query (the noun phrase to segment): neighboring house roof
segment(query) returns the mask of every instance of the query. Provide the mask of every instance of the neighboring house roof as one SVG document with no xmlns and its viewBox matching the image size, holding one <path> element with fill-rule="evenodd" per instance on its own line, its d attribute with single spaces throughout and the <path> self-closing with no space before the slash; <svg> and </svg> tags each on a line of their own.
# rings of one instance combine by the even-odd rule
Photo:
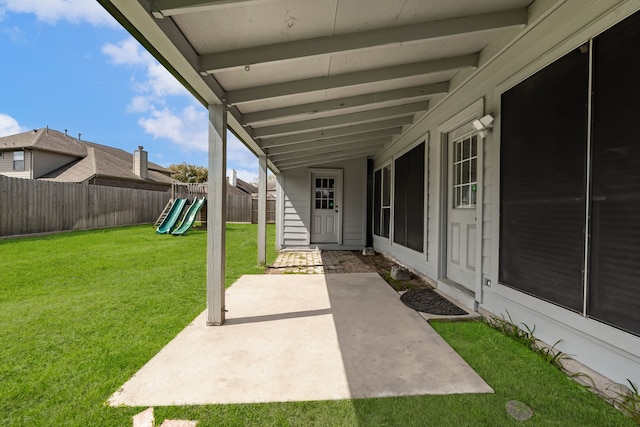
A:
<svg viewBox="0 0 640 427">
<path fill-rule="evenodd" d="M 249 183 L 238 178 L 236 180 L 236 187 L 240 190 L 247 194 L 257 193 L 259 189 L 255 186 Z"/>
<path fill-rule="evenodd" d="M 251 196 L 239 188 L 232 185 L 231 183 L 227 182 L 227 194 L 229 195 L 242 196 Z"/>
<path fill-rule="evenodd" d="M 4 151 L 20 149 L 35 149 L 69 155 L 83 157 L 87 155 L 86 145 L 77 139 L 55 130 L 44 128 L 18 134 L 2 137 L 0 137 L 0 151 Z"/>
<path fill-rule="evenodd" d="M 107 177 L 116 179 L 166 184 L 170 184 L 174 181 L 170 176 L 171 170 L 148 161 L 148 179 L 142 179 L 133 172 L 133 154 L 120 149 L 77 139 L 57 131 L 46 128 L 0 138 L 0 151 L 20 149 L 28 149 L 59 153 L 77 157 L 77 159 L 60 168 L 43 175 L 40 179 L 50 181 L 83 183 L 94 177 Z"/>
<path fill-rule="evenodd" d="M 87 156 L 70 164 L 44 175 L 41 179 L 50 181 L 71 182 L 85 182 L 94 177 L 106 177 L 136 181 L 143 180 L 133 172 L 132 165 L 132 155 L 122 150 L 91 143 L 87 143 Z M 163 167 L 149 163 L 147 181 L 168 184 L 172 183 L 173 179 L 168 176 L 169 171 Z"/>
</svg>

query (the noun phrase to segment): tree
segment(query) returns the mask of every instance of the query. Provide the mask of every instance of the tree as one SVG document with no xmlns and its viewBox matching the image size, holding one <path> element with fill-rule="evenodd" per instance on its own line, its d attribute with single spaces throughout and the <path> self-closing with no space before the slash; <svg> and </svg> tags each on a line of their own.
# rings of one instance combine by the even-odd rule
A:
<svg viewBox="0 0 640 427">
<path fill-rule="evenodd" d="M 178 181 L 186 183 L 202 183 L 207 182 L 208 178 L 208 168 L 201 166 L 191 165 L 184 163 L 170 165 L 169 168 L 172 173 L 172 177 Z"/>
<path fill-rule="evenodd" d="M 267 177 L 267 182 L 271 181 L 275 181 L 276 179 L 275 175 L 274 175 L 269 171 L 268 170 Z M 254 176 L 254 178 L 249 182 L 253 185 L 257 187 L 259 184 L 259 176 Z"/>
</svg>

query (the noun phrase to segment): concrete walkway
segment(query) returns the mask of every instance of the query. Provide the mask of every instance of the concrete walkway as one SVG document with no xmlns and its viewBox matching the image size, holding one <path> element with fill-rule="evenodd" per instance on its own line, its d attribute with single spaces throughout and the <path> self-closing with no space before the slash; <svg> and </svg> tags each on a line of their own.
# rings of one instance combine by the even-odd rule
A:
<svg viewBox="0 0 640 427">
<path fill-rule="evenodd" d="M 493 390 L 470 368 L 418 314 L 401 303 L 396 292 L 375 273 L 353 273 L 349 274 L 269 275 L 245 275 L 228 289 L 226 299 L 227 321 L 223 327 L 206 327 L 204 313 L 199 316 L 119 390 L 109 400 L 110 405 L 148 406 L 321 400 L 410 395 L 466 393 L 489 393 Z"/>
</svg>

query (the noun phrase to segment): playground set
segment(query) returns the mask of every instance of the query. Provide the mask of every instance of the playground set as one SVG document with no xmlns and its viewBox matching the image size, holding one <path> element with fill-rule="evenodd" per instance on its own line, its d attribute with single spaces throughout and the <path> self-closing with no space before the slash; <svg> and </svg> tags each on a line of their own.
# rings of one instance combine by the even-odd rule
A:
<svg viewBox="0 0 640 427">
<path fill-rule="evenodd" d="M 170 199 L 163 211 L 154 225 L 157 234 L 185 235 L 194 223 L 198 214 L 206 204 L 207 184 L 191 184 L 174 182 L 171 190 L 172 194 Z M 206 218 L 206 207 L 204 217 Z"/>
</svg>

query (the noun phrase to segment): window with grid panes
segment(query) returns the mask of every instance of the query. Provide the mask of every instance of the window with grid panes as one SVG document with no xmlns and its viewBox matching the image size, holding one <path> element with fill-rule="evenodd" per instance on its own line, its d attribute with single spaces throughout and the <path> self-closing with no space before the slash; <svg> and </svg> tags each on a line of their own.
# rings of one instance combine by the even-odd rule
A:
<svg viewBox="0 0 640 427">
<path fill-rule="evenodd" d="M 473 135 L 463 137 L 459 140 L 454 142 L 453 182 L 454 192 L 454 208 L 475 208 L 476 204 L 477 186 L 477 135 Z"/>
<path fill-rule="evenodd" d="M 334 192 L 335 178 L 315 178 L 315 208 L 318 209 L 328 210 L 329 209 L 334 209 L 335 203 L 335 190 Z"/>
<path fill-rule="evenodd" d="M 379 236 L 388 238 L 390 234 L 391 195 L 391 165 L 388 165 L 378 170 L 374 174 L 374 234 Z"/>
</svg>

